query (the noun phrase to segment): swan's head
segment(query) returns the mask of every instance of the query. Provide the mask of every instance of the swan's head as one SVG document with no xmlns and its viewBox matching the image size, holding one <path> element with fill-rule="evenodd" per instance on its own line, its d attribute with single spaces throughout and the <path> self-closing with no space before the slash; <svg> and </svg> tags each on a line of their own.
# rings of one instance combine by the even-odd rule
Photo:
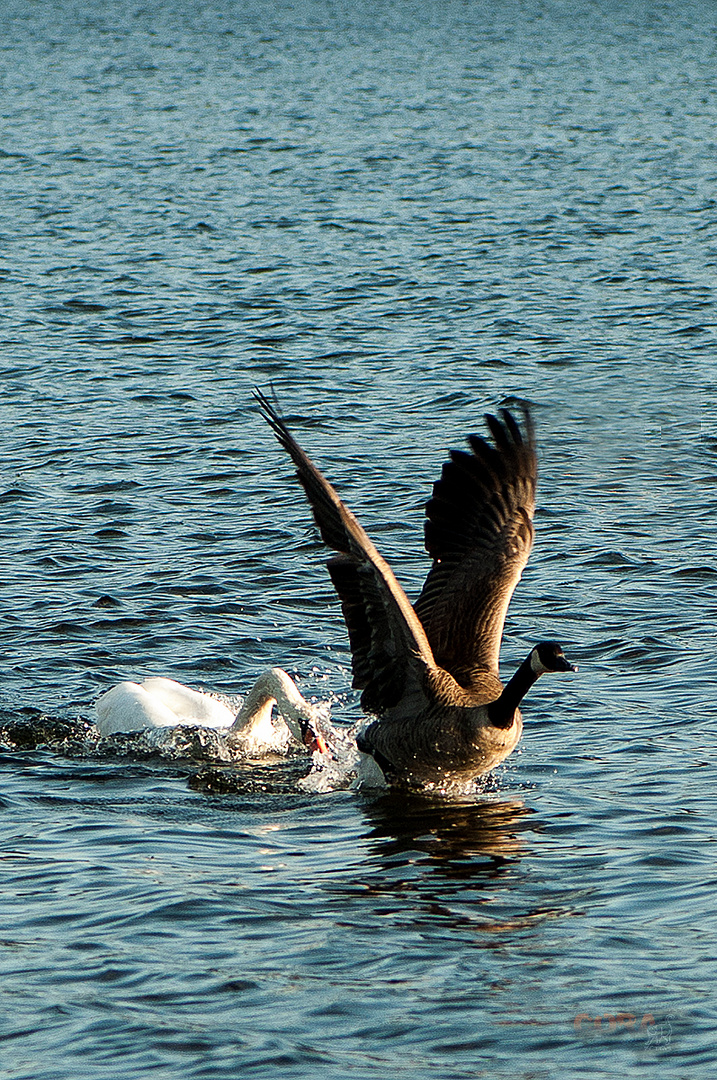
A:
<svg viewBox="0 0 717 1080">
<path fill-rule="evenodd" d="M 327 753 L 327 745 L 323 736 L 318 727 L 317 723 L 302 717 L 294 721 L 285 717 L 288 726 L 295 738 L 307 748 L 310 753 L 317 751 L 322 754 Z"/>
<path fill-rule="evenodd" d="M 569 662 L 565 656 L 561 645 L 554 641 L 545 641 L 537 644 L 533 649 L 530 655 L 531 668 L 536 675 L 540 675 L 550 672 L 574 672 L 578 670 L 576 666 Z"/>
</svg>

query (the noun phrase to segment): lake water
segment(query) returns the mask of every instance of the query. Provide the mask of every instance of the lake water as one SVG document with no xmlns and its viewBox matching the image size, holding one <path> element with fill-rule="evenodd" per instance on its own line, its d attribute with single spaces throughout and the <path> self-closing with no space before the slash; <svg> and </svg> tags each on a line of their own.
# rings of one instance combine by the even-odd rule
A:
<svg viewBox="0 0 717 1080">
<path fill-rule="evenodd" d="M 713 669 L 717 655 L 717 449 L 714 281 L 717 262 L 717 8 L 696 0 L 467 2 L 186 2 L 7 1 L 3 9 L 0 163 L 0 462 L 1 804 L 0 1077 L 15 1080 L 222 1080 L 229 1077 L 607 1079 L 652 1076 L 713 1080 L 717 1060 L 717 766 Z M 302 493 L 251 398 L 252 386 L 274 387 L 299 438 L 353 507 L 413 598 L 426 572 L 421 511 L 448 449 L 482 426 L 482 413 L 516 397 L 532 401 L 541 453 L 536 546 L 510 610 L 501 661 L 509 674 L 537 638 L 557 637 L 580 672 L 540 682 L 526 699 L 524 741 L 477 798 L 460 802 L 302 788 L 303 757 L 230 769 L 226 792 L 201 781 L 210 765 L 190 752 L 167 757 L 102 752 L 88 729 L 97 695 L 117 680 L 159 674 L 235 697 L 268 665 L 284 665 L 340 725 L 359 718 L 345 633 Z"/>
</svg>

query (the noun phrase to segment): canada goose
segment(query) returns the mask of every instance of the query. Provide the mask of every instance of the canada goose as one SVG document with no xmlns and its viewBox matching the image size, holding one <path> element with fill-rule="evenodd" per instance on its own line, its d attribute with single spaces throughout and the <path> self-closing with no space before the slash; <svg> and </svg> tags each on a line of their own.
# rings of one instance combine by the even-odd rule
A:
<svg viewBox="0 0 717 1080">
<path fill-rule="evenodd" d="M 296 441 L 276 408 L 260 390 L 254 391 L 263 415 L 295 465 L 323 541 L 339 553 L 328 560 L 328 570 L 341 602 L 352 652 L 353 686 L 362 691 L 362 707 L 377 717 L 358 738 L 358 748 L 373 757 L 388 780 L 437 784 L 466 782 L 490 771 L 515 748 L 523 731 L 519 702 L 541 673 L 576 670 L 555 641 L 537 643 L 504 688 L 498 675 L 499 650 L 507 607 L 530 553 L 537 468 L 532 420 L 525 407 L 523 431 L 508 410 L 484 417 L 495 445 L 476 435 L 468 436 L 470 452 L 452 451 L 426 507 L 425 544 L 433 563 L 415 608 L 355 517 Z"/>
<path fill-rule="evenodd" d="M 186 725 L 220 729 L 225 734 L 227 746 L 245 753 L 262 753 L 283 748 L 290 734 L 310 750 L 326 751 L 326 744 L 320 730 L 320 720 L 316 709 L 303 698 L 290 676 L 280 668 L 272 668 L 264 672 L 257 680 L 247 695 L 236 717 L 228 707 L 208 694 L 201 693 L 172 680 L 160 677 L 147 678 L 142 684 L 128 681 L 117 684 L 99 698 L 96 704 L 96 724 L 102 736 L 120 733 Z M 284 723 L 272 723 L 272 711 L 275 704 Z"/>
</svg>

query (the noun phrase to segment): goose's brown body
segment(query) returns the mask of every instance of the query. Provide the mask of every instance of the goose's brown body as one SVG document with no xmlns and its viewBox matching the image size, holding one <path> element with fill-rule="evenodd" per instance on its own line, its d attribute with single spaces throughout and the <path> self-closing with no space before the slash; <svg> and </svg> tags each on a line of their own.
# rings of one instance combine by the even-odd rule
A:
<svg viewBox="0 0 717 1080">
<path fill-rule="evenodd" d="M 361 734 L 359 748 L 374 755 L 388 779 L 401 778 L 426 783 L 463 783 L 490 771 L 512 752 L 520 739 L 523 725 L 520 710 L 516 709 L 507 727 L 498 727 L 491 722 L 486 706 L 499 698 L 503 690 L 502 682 L 491 672 L 475 673 L 471 688 L 465 691 L 451 679 L 432 678 L 428 674 L 414 712 L 410 698 L 404 698 L 397 706 L 387 710 Z"/>
<path fill-rule="evenodd" d="M 532 424 L 526 409 L 522 429 L 508 410 L 486 418 L 494 443 L 469 435 L 470 452 L 453 451 L 427 505 L 426 547 L 434 562 L 414 609 L 392 572 L 350 510 L 298 444 L 271 402 L 257 391 L 263 414 L 294 462 L 323 540 L 338 553 L 327 564 L 340 599 L 352 649 L 353 685 L 362 691 L 362 707 L 379 717 L 361 735 L 358 748 L 373 755 L 389 779 L 437 783 L 469 780 L 491 770 L 513 750 L 521 736 L 522 722 L 518 704 L 529 686 L 546 670 L 572 670 L 556 643 L 537 645 L 504 689 L 498 674 L 498 656 L 507 607 L 532 547 L 534 501 L 537 469 Z"/>
</svg>

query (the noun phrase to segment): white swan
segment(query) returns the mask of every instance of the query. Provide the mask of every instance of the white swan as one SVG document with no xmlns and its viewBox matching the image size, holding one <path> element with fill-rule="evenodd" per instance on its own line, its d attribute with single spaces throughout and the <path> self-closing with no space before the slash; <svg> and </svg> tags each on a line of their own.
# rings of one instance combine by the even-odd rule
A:
<svg viewBox="0 0 717 1080">
<path fill-rule="evenodd" d="M 188 725 L 225 730 L 227 743 L 231 748 L 246 753 L 268 752 L 286 745 L 289 733 L 311 751 L 326 752 L 327 747 L 321 731 L 318 711 L 303 698 L 290 676 L 280 668 L 270 668 L 262 674 L 248 693 L 236 718 L 228 707 L 208 694 L 201 693 L 172 680 L 159 677 L 148 678 L 141 684 L 129 681 L 118 684 L 101 696 L 96 703 L 96 726 L 103 737 L 114 734 Z M 273 707 L 276 703 L 280 717 L 275 722 L 272 718 Z"/>
</svg>

